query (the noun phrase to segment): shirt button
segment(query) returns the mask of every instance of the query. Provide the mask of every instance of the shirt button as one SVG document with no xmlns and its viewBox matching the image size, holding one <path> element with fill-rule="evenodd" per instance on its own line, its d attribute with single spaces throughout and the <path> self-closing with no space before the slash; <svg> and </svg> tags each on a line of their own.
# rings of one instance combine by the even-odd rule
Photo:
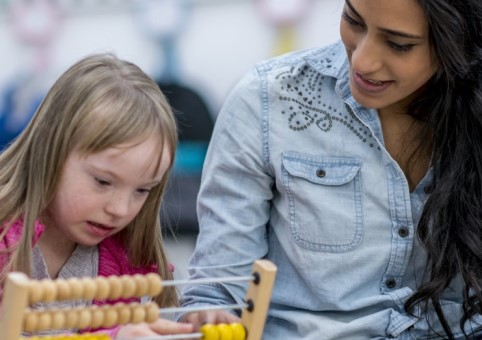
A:
<svg viewBox="0 0 482 340">
<path fill-rule="evenodd" d="M 395 287 L 396 285 L 396 281 L 393 279 L 388 279 L 386 282 L 386 286 L 390 289 L 396 288 Z"/>
<path fill-rule="evenodd" d="M 398 231 L 399 236 L 403 238 L 407 237 L 409 234 L 409 229 L 406 227 L 401 227 Z"/>
<path fill-rule="evenodd" d="M 326 173 L 325 170 L 321 169 L 320 169 L 316 171 L 316 176 L 321 178 L 325 177 Z"/>
<path fill-rule="evenodd" d="M 427 185 L 424 187 L 424 191 L 426 194 L 430 194 L 432 192 L 433 188 L 433 186 L 431 185 Z"/>
</svg>

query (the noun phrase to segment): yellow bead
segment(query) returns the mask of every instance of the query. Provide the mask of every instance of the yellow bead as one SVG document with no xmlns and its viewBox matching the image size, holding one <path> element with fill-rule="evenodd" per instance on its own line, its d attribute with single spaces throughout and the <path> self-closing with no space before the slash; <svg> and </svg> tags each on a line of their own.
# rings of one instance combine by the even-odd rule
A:
<svg viewBox="0 0 482 340">
<path fill-rule="evenodd" d="M 121 297 L 125 298 L 129 298 L 134 296 L 136 291 L 136 285 L 134 280 L 131 276 L 127 275 L 122 275 L 119 279 L 122 285 L 122 292 Z"/>
<path fill-rule="evenodd" d="M 221 323 L 217 325 L 217 326 L 220 336 L 220 340 L 232 340 L 233 336 L 233 333 L 231 328 L 228 324 L 222 323 Z"/>
<path fill-rule="evenodd" d="M 109 282 L 106 277 L 98 276 L 95 280 L 96 289 L 96 293 L 94 298 L 98 300 L 105 300 L 109 298 L 110 294 L 110 287 Z"/>
<path fill-rule="evenodd" d="M 163 288 L 162 285 L 162 281 L 159 275 L 154 273 L 150 273 L 145 276 L 145 278 L 148 283 L 149 288 L 148 290 L 148 294 L 146 295 L 152 296 L 156 296 L 160 294 Z"/>
<path fill-rule="evenodd" d="M 110 287 L 110 294 L 109 298 L 115 300 L 120 298 L 122 294 L 122 284 L 118 276 L 110 276 L 106 278 L 109 283 Z"/>
<path fill-rule="evenodd" d="M 54 281 L 46 279 L 45 279 L 40 282 L 39 290 L 40 288 L 42 291 L 42 301 L 45 302 L 50 302 L 55 301 L 55 300 L 57 296 L 57 287 L 54 282 Z"/>
<path fill-rule="evenodd" d="M 38 321 L 39 317 L 37 313 L 31 312 L 29 314 L 28 312 L 24 318 L 24 322 L 23 329 L 28 332 L 33 332 L 37 330 Z M 36 340 L 37 337 L 35 337 L 35 340 Z M 21 339 L 25 339 L 27 338 L 23 338 Z"/>
<path fill-rule="evenodd" d="M 232 330 L 233 336 L 232 340 L 245 340 L 246 338 L 246 331 L 244 326 L 240 323 L 231 323 L 230 326 Z"/>
<path fill-rule="evenodd" d="M 61 301 L 65 300 L 69 300 L 71 296 L 71 287 L 67 281 L 67 280 L 60 278 L 56 280 L 57 292 L 57 300 Z"/>
<path fill-rule="evenodd" d="M 211 324 L 204 324 L 200 329 L 200 331 L 203 335 L 202 339 L 205 340 L 218 340 L 220 339 L 220 335 L 218 330 L 216 326 Z"/>
</svg>

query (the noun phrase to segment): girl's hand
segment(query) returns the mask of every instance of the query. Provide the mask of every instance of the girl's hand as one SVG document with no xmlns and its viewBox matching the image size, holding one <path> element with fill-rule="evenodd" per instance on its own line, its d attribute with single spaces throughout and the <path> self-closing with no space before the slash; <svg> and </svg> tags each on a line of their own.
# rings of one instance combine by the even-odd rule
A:
<svg viewBox="0 0 482 340">
<path fill-rule="evenodd" d="M 122 326 L 116 336 L 115 340 L 127 340 L 134 339 L 141 336 L 149 336 L 192 333 L 193 331 L 193 325 L 186 323 L 180 323 L 160 318 L 153 323 L 148 324 L 144 323 Z"/>
<path fill-rule="evenodd" d="M 237 323 L 242 322 L 240 318 L 230 313 L 223 311 L 204 311 L 198 312 L 188 313 L 181 318 L 182 322 L 186 322 L 193 325 L 195 331 L 199 331 L 202 325 L 207 324 L 205 323 L 211 324 L 228 323 L 226 324 L 233 323 Z"/>
</svg>

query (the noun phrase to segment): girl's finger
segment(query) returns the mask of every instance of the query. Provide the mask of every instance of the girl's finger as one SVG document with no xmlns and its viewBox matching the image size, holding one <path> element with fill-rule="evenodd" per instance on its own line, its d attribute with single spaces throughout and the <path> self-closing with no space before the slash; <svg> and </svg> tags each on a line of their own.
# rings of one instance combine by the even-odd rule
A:
<svg viewBox="0 0 482 340">
<path fill-rule="evenodd" d="M 149 324 L 149 327 L 158 334 L 164 335 L 165 334 L 175 334 L 188 333 L 192 333 L 194 329 L 193 325 L 189 323 L 182 323 L 164 319 L 161 318 L 153 323 Z"/>
</svg>

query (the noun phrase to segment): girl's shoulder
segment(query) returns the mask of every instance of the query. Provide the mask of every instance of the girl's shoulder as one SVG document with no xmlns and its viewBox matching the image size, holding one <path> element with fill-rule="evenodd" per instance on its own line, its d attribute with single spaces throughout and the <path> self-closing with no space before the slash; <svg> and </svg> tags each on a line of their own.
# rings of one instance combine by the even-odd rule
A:
<svg viewBox="0 0 482 340">
<path fill-rule="evenodd" d="M 23 220 L 19 219 L 11 224 L 6 232 L 0 239 L 0 268 L 3 268 L 9 261 L 10 256 L 15 247 L 19 242 L 21 238 L 24 229 L 24 225 Z M 33 234 L 32 239 L 32 247 L 36 244 L 44 230 L 44 226 L 39 222 L 35 222 Z M 6 222 L 0 225 L 0 234 L 3 234 L 4 230 L 7 226 L 9 222 Z"/>
<path fill-rule="evenodd" d="M 126 247 L 118 240 L 114 237 L 108 237 L 98 245 L 99 255 L 99 275 L 103 276 L 120 275 L 124 275 L 145 274 L 153 272 L 157 273 L 157 266 L 153 265 L 144 267 L 137 267 L 132 265 L 129 259 Z"/>
<path fill-rule="evenodd" d="M 24 223 L 22 219 L 18 219 L 10 225 L 9 229 L 6 232 L 4 236 L 0 241 L 0 249 L 5 249 L 15 245 L 20 241 L 24 228 Z M 35 245 L 40 237 L 44 230 L 44 225 L 37 220 L 34 225 L 32 244 Z M 0 234 L 4 229 L 9 223 L 7 222 L 0 226 Z"/>
</svg>

